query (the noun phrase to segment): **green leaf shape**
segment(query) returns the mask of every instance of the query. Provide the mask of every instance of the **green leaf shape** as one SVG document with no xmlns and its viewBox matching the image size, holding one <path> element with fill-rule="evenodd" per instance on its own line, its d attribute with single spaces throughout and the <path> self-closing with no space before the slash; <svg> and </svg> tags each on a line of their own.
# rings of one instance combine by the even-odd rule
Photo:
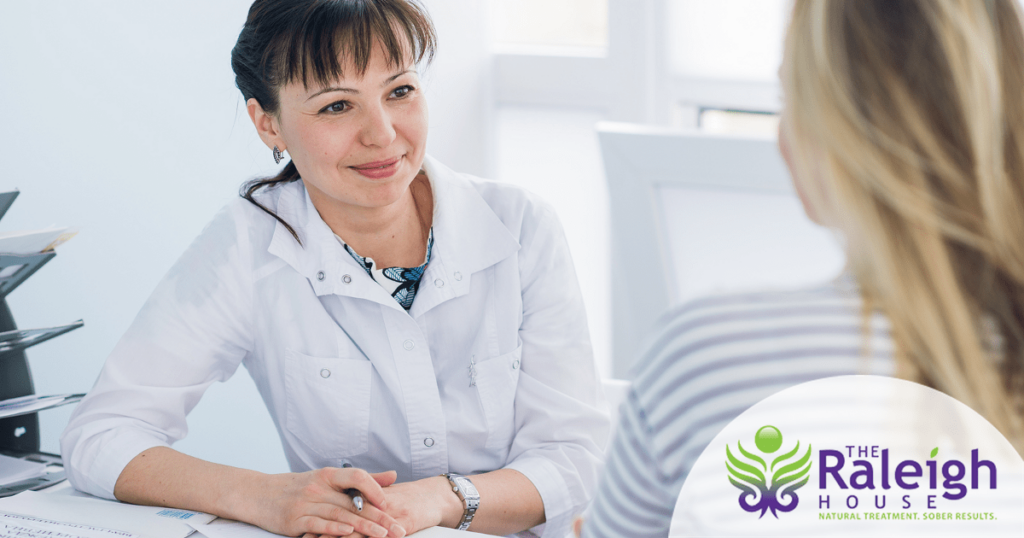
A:
<svg viewBox="0 0 1024 538">
<path fill-rule="evenodd" d="M 743 448 L 741 443 L 738 440 L 737 444 L 740 451 L 746 457 L 759 463 L 763 469 L 767 471 L 767 465 L 763 459 L 747 451 Z"/>
<path fill-rule="evenodd" d="M 812 448 L 809 444 L 807 450 L 803 457 L 796 462 L 782 467 L 772 476 L 772 484 L 773 488 L 780 486 L 799 479 L 808 473 L 811 467 L 808 463 L 810 459 Z M 795 471 L 800 471 L 788 476 L 786 475 Z"/>
<path fill-rule="evenodd" d="M 762 491 L 768 489 L 763 481 L 759 480 L 755 477 L 744 474 L 731 467 L 728 462 L 726 464 L 729 473 L 728 479 L 734 486 L 745 492 L 756 495 L 755 488 Z"/>
<path fill-rule="evenodd" d="M 934 458 L 935 458 L 938 452 L 938 447 L 936 447 L 931 451 L 929 459 Z"/>
<path fill-rule="evenodd" d="M 742 482 L 737 481 L 731 476 L 727 477 L 731 483 L 736 487 L 745 493 L 753 495 L 757 494 L 755 490 L 748 485 Z"/>
<path fill-rule="evenodd" d="M 741 480 L 747 481 L 753 484 L 765 484 L 765 478 L 761 471 L 754 467 L 737 459 L 731 452 L 727 444 L 727 460 L 726 465 L 732 475 Z M 748 475 L 743 474 L 741 471 L 745 471 Z M 735 465 L 735 469 L 731 468 Z"/>
<path fill-rule="evenodd" d="M 800 445 L 798 440 L 796 447 L 791 451 L 785 454 L 780 455 L 772 461 L 771 466 L 772 471 L 774 471 L 775 465 L 781 461 L 786 460 L 790 458 L 796 454 L 799 450 Z"/>
<path fill-rule="evenodd" d="M 729 473 L 730 477 L 736 477 L 734 478 L 754 485 L 763 486 L 765 485 L 765 480 L 754 475 L 749 474 L 736 468 L 728 461 L 726 461 L 726 466 Z M 733 461 L 741 465 L 745 465 L 734 458 Z"/>
<path fill-rule="evenodd" d="M 796 490 L 806 485 L 809 480 L 810 476 L 804 476 L 803 480 L 791 486 L 785 488 L 785 493 L 791 493 Z"/>
</svg>

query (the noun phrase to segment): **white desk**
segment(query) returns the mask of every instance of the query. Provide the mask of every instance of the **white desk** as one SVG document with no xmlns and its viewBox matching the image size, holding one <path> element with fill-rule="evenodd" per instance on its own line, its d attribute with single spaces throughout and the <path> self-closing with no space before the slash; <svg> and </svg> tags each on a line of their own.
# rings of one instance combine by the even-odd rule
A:
<svg viewBox="0 0 1024 538">
<path fill-rule="evenodd" d="M 116 529 L 116 523 L 110 523 L 110 517 L 93 511 L 89 514 L 77 515 L 84 512 L 81 508 L 84 502 L 100 502 L 124 508 L 123 512 L 134 517 L 136 513 L 141 517 L 152 517 L 153 509 L 149 507 L 138 507 L 94 497 L 74 490 L 66 480 L 57 485 L 40 492 L 28 492 L 36 497 L 32 503 L 20 503 L 25 506 L 17 506 L 13 500 L 0 499 L 0 511 L 70 523 L 75 523 Z M 206 534 L 198 530 L 189 536 L 199 538 L 274 538 L 279 536 L 253 526 L 225 520 L 215 520 Z M 432 527 L 411 535 L 419 538 L 468 538 L 485 535 L 439 527 Z M 38 501 L 43 494 L 48 502 L 44 503 Z M 180 537 L 192 530 L 178 531 Z M 150 538 L 148 534 L 141 534 L 141 538 Z M 138 530 L 123 529 L 127 531 L 139 533 Z M 75 516 L 65 515 L 76 512 Z M 5 509 L 5 504 L 13 506 Z M 202 527 L 200 524 L 189 527 Z M 175 520 L 168 520 L 173 524 Z"/>
</svg>

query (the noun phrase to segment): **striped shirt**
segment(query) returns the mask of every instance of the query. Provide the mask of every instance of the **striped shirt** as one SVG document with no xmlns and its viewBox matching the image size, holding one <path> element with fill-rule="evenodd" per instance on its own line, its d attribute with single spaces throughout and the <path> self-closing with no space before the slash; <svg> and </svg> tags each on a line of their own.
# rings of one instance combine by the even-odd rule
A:
<svg viewBox="0 0 1024 538">
<path fill-rule="evenodd" d="M 634 384 L 620 411 L 620 421 L 607 458 L 606 467 L 584 525 L 583 537 L 667 537 L 676 501 L 687 474 L 706 446 L 728 423 L 757 402 L 788 387 L 825 377 L 854 374 L 893 375 L 892 346 L 888 322 L 881 314 L 873 314 L 866 324 L 859 294 L 850 277 L 843 277 L 826 285 L 798 291 L 716 296 L 690 302 L 662 317 L 655 338 L 634 369 Z"/>
</svg>

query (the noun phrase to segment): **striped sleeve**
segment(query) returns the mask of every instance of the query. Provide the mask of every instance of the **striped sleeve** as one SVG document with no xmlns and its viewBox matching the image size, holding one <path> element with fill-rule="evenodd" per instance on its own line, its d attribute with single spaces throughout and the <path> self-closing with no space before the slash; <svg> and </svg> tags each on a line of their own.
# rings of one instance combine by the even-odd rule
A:
<svg viewBox="0 0 1024 538">
<path fill-rule="evenodd" d="M 764 398 L 794 385 L 836 375 L 861 374 L 892 375 L 892 347 L 887 320 L 879 313 L 865 320 L 858 294 L 832 284 L 824 287 L 800 291 L 712 297 L 687 304 L 664 318 L 648 350 L 638 362 L 632 392 L 620 411 L 620 420 L 596 497 L 585 520 L 583 536 L 590 538 L 619 536 L 668 537 L 677 497 L 693 464 L 713 438 L 732 420 Z"/>
<path fill-rule="evenodd" d="M 663 537 L 667 535 L 674 506 L 679 493 L 679 487 L 671 481 L 661 469 L 657 460 L 652 456 L 650 431 L 635 392 L 631 391 L 620 412 L 620 421 L 610 449 L 605 472 L 599 483 L 598 494 L 586 519 L 583 536 L 588 538 L 635 537 Z"/>
</svg>

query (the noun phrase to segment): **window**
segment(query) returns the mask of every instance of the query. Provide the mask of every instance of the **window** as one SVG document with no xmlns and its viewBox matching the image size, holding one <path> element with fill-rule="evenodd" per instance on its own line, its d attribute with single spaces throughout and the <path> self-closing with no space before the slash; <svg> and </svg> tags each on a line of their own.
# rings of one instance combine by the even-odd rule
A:
<svg viewBox="0 0 1024 538">
<path fill-rule="evenodd" d="M 668 68 L 674 77 L 706 79 L 773 82 L 777 76 L 777 69 L 781 61 L 786 11 L 786 3 L 782 0 L 673 0 L 668 2 L 665 33 L 669 55 Z"/>
<path fill-rule="evenodd" d="M 489 13 L 493 42 L 499 48 L 523 49 L 549 47 L 561 47 L 605 49 L 608 43 L 608 0 L 491 0 Z"/>
<path fill-rule="evenodd" d="M 787 0 L 490 0 L 489 5 L 495 58 L 495 90 L 498 103 L 601 108 L 611 120 L 695 128 L 703 108 L 777 113 L 781 106 L 776 72 L 781 60 L 788 5 Z"/>
<path fill-rule="evenodd" d="M 775 136 L 778 130 L 779 115 L 765 112 L 713 109 L 715 108 L 701 108 L 697 120 L 697 128 L 707 132 L 721 134 L 735 134 L 758 135 L 770 137 Z"/>
</svg>

